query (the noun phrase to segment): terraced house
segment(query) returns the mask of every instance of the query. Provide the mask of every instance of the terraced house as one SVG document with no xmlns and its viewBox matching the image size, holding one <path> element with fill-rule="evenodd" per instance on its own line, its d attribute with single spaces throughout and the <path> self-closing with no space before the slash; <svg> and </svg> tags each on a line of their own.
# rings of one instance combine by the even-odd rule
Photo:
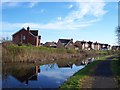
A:
<svg viewBox="0 0 120 90">
<path fill-rule="evenodd" d="M 42 46 L 53 48 L 57 48 L 57 43 L 55 42 L 47 42 Z"/>
<path fill-rule="evenodd" d="M 74 49 L 73 39 L 59 39 L 57 43 L 57 48 L 63 48 L 70 49 Z"/>
</svg>

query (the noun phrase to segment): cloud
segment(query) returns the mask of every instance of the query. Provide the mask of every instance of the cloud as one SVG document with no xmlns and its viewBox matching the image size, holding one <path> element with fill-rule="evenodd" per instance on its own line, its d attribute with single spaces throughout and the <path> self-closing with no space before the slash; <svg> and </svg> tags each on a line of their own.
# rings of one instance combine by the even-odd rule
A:
<svg viewBox="0 0 120 90">
<path fill-rule="evenodd" d="M 2 7 L 5 8 L 11 8 L 22 7 L 20 6 L 25 7 L 31 8 L 38 4 L 38 2 L 27 2 L 27 4 L 23 2 L 2 2 Z"/>
<path fill-rule="evenodd" d="M 104 10 L 104 8 L 106 4 L 100 0 L 98 0 L 102 2 L 97 3 L 99 2 L 93 2 L 96 0 L 92 0 L 89 2 L 76 2 L 77 7 L 78 8 L 74 10 L 69 13 L 68 14 L 67 16 L 60 18 L 62 17 L 57 17 L 57 20 L 46 23 L 48 24 L 34 23 L 15 23 L 3 22 L 3 30 L 7 30 L 9 27 L 9 30 L 17 30 L 23 27 L 31 26 L 29 27 L 34 28 L 40 30 L 42 29 L 47 30 L 72 30 L 79 29 L 85 27 L 87 27 L 99 21 L 100 21 L 102 16 L 108 12 Z M 32 7 L 38 3 L 31 3 L 31 7 Z M 44 9 L 41 9 L 41 13 L 44 12 Z M 91 18 L 86 18 L 86 16 L 93 17 Z"/>
<path fill-rule="evenodd" d="M 71 3 L 68 7 L 68 9 L 74 8 L 73 7 L 73 5 Z"/>
<path fill-rule="evenodd" d="M 30 8 L 31 8 L 38 4 L 38 2 L 30 2 L 28 6 Z"/>
<path fill-rule="evenodd" d="M 75 2 L 75 0 L 2 0 L 2 2 Z M 119 0 L 104 0 L 104 2 L 119 2 Z M 91 0 L 76 0 L 79 2 L 89 2 Z M 95 2 L 103 2 L 100 0 L 95 0 Z"/>
<path fill-rule="evenodd" d="M 56 19 L 61 20 L 62 20 L 62 17 L 59 17 Z"/>
<path fill-rule="evenodd" d="M 92 2 L 78 2 L 77 4 L 77 8 L 78 6 L 77 10 L 71 12 L 71 14 L 70 12 L 68 16 L 66 16 L 65 21 L 69 22 L 80 21 L 78 20 L 83 19 L 87 16 L 90 16 L 95 18 L 99 18 L 104 15 L 107 11 L 104 10 L 105 4 L 106 3 L 102 2 L 97 3 L 99 2 L 94 2 L 94 0 L 90 1 Z"/>
<path fill-rule="evenodd" d="M 35 23 L 12 23 L 4 22 L 2 23 L 3 27 L 2 26 L 3 32 L 5 31 L 9 32 L 13 32 L 17 30 L 23 28 L 21 27 L 25 27 L 25 28 L 29 26 L 33 29 L 44 30 L 74 30 L 80 28 L 87 27 L 91 25 L 91 23 L 93 23 L 99 20 L 94 19 L 96 20 L 90 20 L 92 21 L 78 23 L 78 22 L 67 23 L 62 21 L 62 20 L 57 21 L 45 24 Z M 5 27 L 9 27 L 9 31 L 8 28 Z"/>
<path fill-rule="evenodd" d="M 7 8 L 12 7 L 16 7 L 20 6 L 20 3 L 18 2 L 2 2 L 2 8 L 6 8 L 7 6 Z"/>
</svg>

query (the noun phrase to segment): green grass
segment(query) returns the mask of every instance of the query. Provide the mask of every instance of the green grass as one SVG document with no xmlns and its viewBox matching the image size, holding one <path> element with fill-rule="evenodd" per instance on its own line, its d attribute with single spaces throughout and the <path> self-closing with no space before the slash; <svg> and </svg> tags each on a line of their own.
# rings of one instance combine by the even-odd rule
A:
<svg viewBox="0 0 120 90">
<path fill-rule="evenodd" d="M 112 62 L 111 63 L 112 70 L 114 74 L 116 79 L 118 82 L 118 86 L 120 89 L 120 58 L 113 58 Z"/>
<path fill-rule="evenodd" d="M 111 55 L 101 56 L 96 60 L 104 60 L 110 57 L 116 56 L 113 54 Z"/>
<path fill-rule="evenodd" d="M 75 58 L 82 58 L 90 56 L 94 56 L 96 55 L 96 51 L 95 51 L 93 50 L 89 51 L 81 50 L 78 51 L 74 49 L 70 49 L 58 48 L 50 48 L 41 46 L 41 47 L 28 46 L 22 45 L 23 46 L 18 46 L 10 42 L 4 42 L 2 46 L 3 46 L 2 49 L 2 56 L 3 62 L 7 62 L 5 63 L 12 62 L 31 62 L 33 63 L 37 61 L 39 62 L 45 60 L 56 60 Z M 109 51 L 97 51 L 98 52 L 106 53 Z"/>
<path fill-rule="evenodd" d="M 104 60 L 109 57 L 111 57 L 111 55 L 107 55 L 109 56 L 104 56 L 89 64 L 84 68 L 80 70 L 72 76 L 60 86 L 60 89 L 67 89 L 65 88 L 73 90 L 71 89 L 80 89 L 81 87 L 81 81 L 82 81 L 86 78 L 90 78 L 88 77 L 94 73 L 94 70 L 99 62 L 102 60 Z"/>
<path fill-rule="evenodd" d="M 117 54 L 118 52 L 119 51 L 109 50 L 99 50 L 95 52 L 99 55 L 106 55 Z"/>
<path fill-rule="evenodd" d="M 93 69 L 99 62 L 100 61 L 95 61 L 89 64 L 84 68 L 80 70 L 72 76 L 64 83 L 60 86 L 60 89 L 65 89 L 65 88 L 73 90 L 71 89 L 79 89 L 81 86 L 80 87 L 81 83 L 80 85 L 81 82 L 79 81 L 83 81 L 81 80 L 87 77 L 93 73 Z"/>
<path fill-rule="evenodd" d="M 78 55 L 80 59 L 81 58 L 82 58 L 86 56 L 87 55 L 88 55 L 90 54 L 84 51 L 83 52 L 83 53 L 77 51 L 73 49 L 56 48 L 50 48 L 41 46 L 41 47 L 28 46 L 24 46 L 23 44 L 23 46 L 11 45 L 3 45 L 2 50 L 2 54 L 3 62 L 27 62 L 41 61 L 44 60 L 53 60 L 64 59 L 68 59 L 73 56 L 77 57 Z M 93 51 L 92 53 L 94 53 Z"/>
</svg>

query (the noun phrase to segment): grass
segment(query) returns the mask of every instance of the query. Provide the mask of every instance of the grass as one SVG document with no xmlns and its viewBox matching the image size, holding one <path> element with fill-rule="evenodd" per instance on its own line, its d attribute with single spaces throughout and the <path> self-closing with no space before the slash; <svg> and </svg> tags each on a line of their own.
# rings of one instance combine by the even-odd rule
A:
<svg viewBox="0 0 120 90">
<path fill-rule="evenodd" d="M 94 69 L 93 69 L 99 62 L 100 61 L 95 61 L 89 64 L 84 68 L 80 70 L 72 76 L 64 83 L 60 86 L 60 89 L 65 89 L 65 88 L 73 90 L 71 89 L 77 89 L 81 88 L 81 81 L 86 78 L 90 76 L 88 75 L 91 75 L 93 73 Z"/>
<path fill-rule="evenodd" d="M 34 63 L 38 63 L 42 61 L 49 60 L 59 60 L 64 59 L 79 58 L 79 59 L 82 58 L 90 56 L 95 56 L 97 52 L 98 53 L 104 53 L 108 54 L 106 53 L 110 51 L 98 51 L 90 50 L 92 51 L 78 50 L 78 51 L 74 49 L 70 49 L 58 48 L 51 48 L 40 46 L 42 47 L 26 46 L 19 46 L 12 44 L 14 43 L 8 42 L 4 42 L 2 45 L 2 61 L 6 63 L 15 62 L 25 62 Z"/>
<path fill-rule="evenodd" d="M 81 87 L 82 83 L 80 82 L 84 81 L 84 80 L 89 78 L 89 76 L 93 74 L 95 69 L 97 65 L 101 60 L 105 60 L 105 59 L 110 57 L 114 55 L 107 55 L 109 56 L 104 56 L 89 64 L 84 68 L 80 70 L 72 76 L 60 86 L 60 89 L 65 89 L 65 88 L 73 90 L 71 89 L 80 89 L 82 86 Z M 120 71 L 120 68 L 119 69 Z"/>
<path fill-rule="evenodd" d="M 79 52 L 73 49 L 69 49 L 57 48 L 52 48 L 44 47 L 40 46 L 42 47 L 26 46 L 18 46 L 11 43 L 3 43 L 2 52 L 2 56 L 3 62 L 7 63 L 12 62 L 31 62 L 29 63 L 39 62 L 47 60 L 55 60 L 75 58 L 83 58 L 90 55 L 94 54 L 95 52 L 90 51 L 86 52 L 88 51 L 81 51 Z"/>
<path fill-rule="evenodd" d="M 105 56 L 100 56 L 100 57 L 96 59 L 99 60 L 105 60 L 107 58 L 115 56 L 114 54 L 110 55 L 105 55 L 107 56 L 103 55 Z"/>
<path fill-rule="evenodd" d="M 118 58 L 113 58 L 113 59 L 111 63 L 112 70 L 118 83 L 118 88 L 120 88 L 120 57 Z"/>
<path fill-rule="evenodd" d="M 64 58 L 68 58 L 68 54 L 76 54 L 76 51 L 71 50 L 59 49 L 53 48 L 41 47 L 25 46 L 8 45 L 3 45 L 2 50 L 3 55 L 2 57 L 4 62 L 31 62 L 44 60 L 51 59 L 49 60 L 57 59 L 61 57 Z"/>
</svg>

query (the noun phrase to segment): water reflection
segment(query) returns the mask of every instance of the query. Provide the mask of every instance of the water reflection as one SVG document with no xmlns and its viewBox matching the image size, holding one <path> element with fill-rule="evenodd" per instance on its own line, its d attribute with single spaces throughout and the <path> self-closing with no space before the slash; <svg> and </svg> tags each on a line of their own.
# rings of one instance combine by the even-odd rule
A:
<svg viewBox="0 0 120 90">
<path fill-rule="evenodd" d="M 64 82 L 66 80 L 76 72 L 81 69 L 86 65 L 86 61 L 87 63 L 87 64 L 95 60 L 93 59 L 95 58 L 88 58 L 90 59 L 78 60 L 80 59 L 76 60 L 65 60 L 61 61 L 59 60 L 55 62 L 49 64 L 35 65 L 31 65 L 27 64 L 23 65 L 24 64 L 20 65 L 22 64 L 14 65 L 15 64 L 11 65 L 7 65 L 7 66 L 3 68 L 3 79 L 2 77 L 3 81 L 2 84 L 3 88 L 58 88 L 60 84 Z"/>
</svg>

